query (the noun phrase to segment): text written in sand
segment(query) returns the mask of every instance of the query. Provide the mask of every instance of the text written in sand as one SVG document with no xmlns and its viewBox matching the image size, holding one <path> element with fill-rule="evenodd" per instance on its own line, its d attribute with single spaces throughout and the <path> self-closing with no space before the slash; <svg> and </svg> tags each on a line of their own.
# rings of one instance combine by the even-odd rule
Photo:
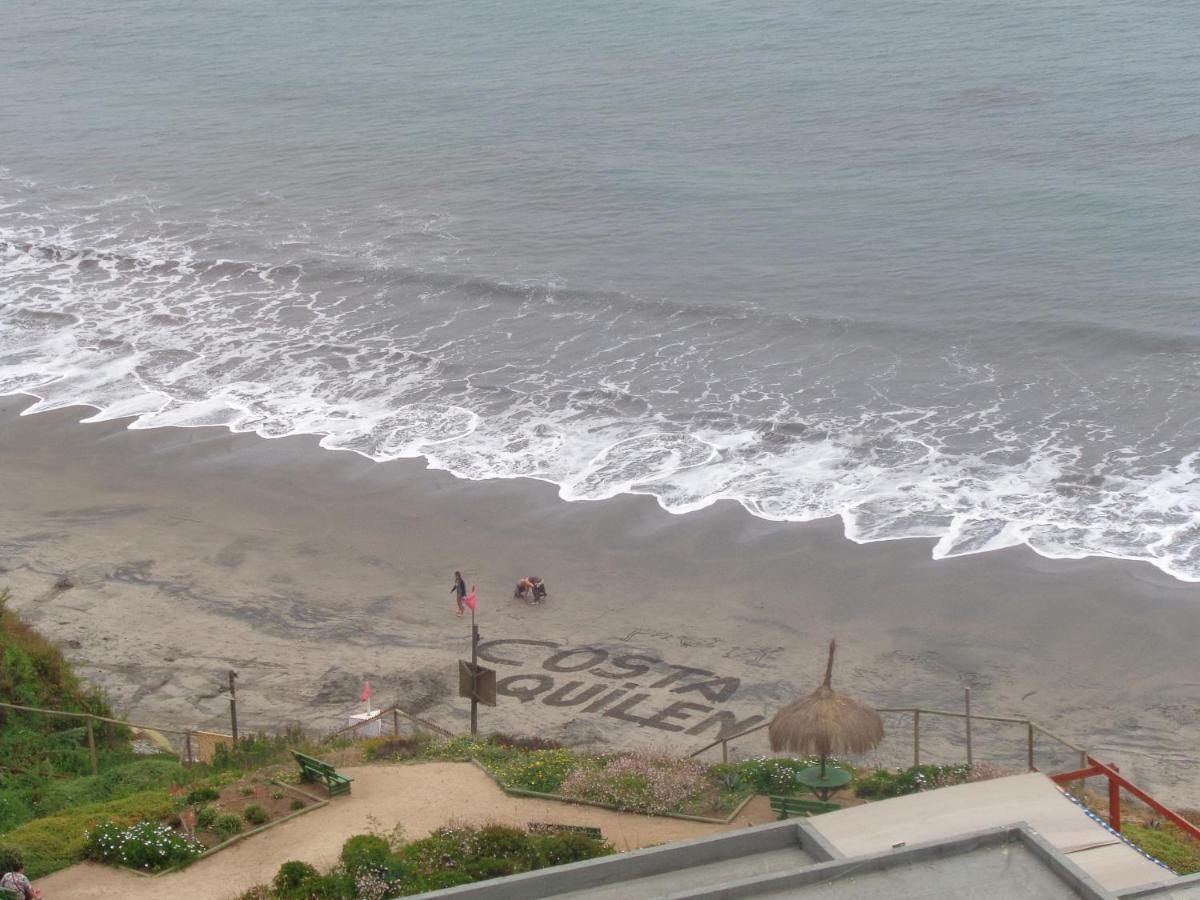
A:
<svg viewBox="0 0 1200 900">
<path fill-rule="evenodd" d="M 577 712 L 629 722 L 640 726 L 697 735 L 717 727 L 716 739 L 731 736 L 764 720 L 759 714 L 739 720 L 732 710 L 718 708 L 728 703 L 738 691 L 741 680 L 696 667 L 668 663 L 655 657 L 639 653 L 613 653 L 601 647 L 566 647 L 555 641 L 521 639 L 501 639 L 479 643 L 479 657 L 500 666 L 531 667 L 540 663 L 541 672 L 513 674 L 497 680 L 497 693 L 526 703 L 536 699 L 547 706 L 578 708 Z M 673 696 L 656 700 L 650 691 L 661 691 Z"/>
</svg>

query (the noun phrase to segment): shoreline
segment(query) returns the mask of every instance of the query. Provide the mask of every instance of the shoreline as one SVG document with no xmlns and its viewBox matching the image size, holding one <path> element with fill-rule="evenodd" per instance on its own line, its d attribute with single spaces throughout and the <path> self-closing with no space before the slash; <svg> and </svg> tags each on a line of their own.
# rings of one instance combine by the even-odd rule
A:
<svg viewBox="0 0 1200 900">
<path fill-rule="evenodd" d="M 381 705 L 395 703 L 465 731 L 466 709 L 457 698 L 456 658 L 469 655 L 469 626 L 455 617 L 450 585 L 455 568 L 479 586 L 481 638 L 504 688 L 499 707 L 480 711 L 481 729 L 537 733 L 581 743 L 694 749 L 812 689 L 821 677 L 828 638 L 840 640 L 835 686 L 874 705 L 958 708 L 967 685 L 977 713 L 1027 716 L 1119 763 L 1132 779 L 1169 802 L 1200 806 L 1200 785 L 1187 781 L 1200 755 L 1200 673 L 1190 657 L 1200 638 L 1200 585 L 1180 582 L 1143 563 L 1107 559 L 1051 560 L 1022 547 L 936 561 L 918 538 L 856 545 L 833 522 L 781 523 L 756 518 L 729 500 L 681 517 L 663 511 L 652 497 L 627 495 L 590 503 L 563 502 L 552 484 L 530 480 L 463 481 L 411 459 L 378 464 L 352 453 L 324 452 L 310 436 L 266 440 L 217 427 L 131 430 L 120 420 L 80 426 L 80 407 L 18 417 L 31 398 L 0 397 L 0 479 L 7 502 L 0 509 L 0 585 L 13 588 L 12 605 L 49 637 L 67 643 L 69 655 L 130 714 L 166 725 L 222 727 L 229 707 L 220 687 L 229 667 L 239 671 L 239 718 L 249 730 L 297 721 L 329 731 L 345 723 L 368 679 Z M 526 573 L 545 577 L 551 597 L 539 607 L 511 599 L 512 584 Z M 60 574 L 72 579 L 70 590 L 52 589 Z"/>
<path fill-rule="evenodd" d="M 950 537 L 950 531 L 935 536 L 921 537 L 902 535 L 861 539 L 854 536 L 858 529 L 851 512 L 831 513 L 819 519 L 800 522 L 756 514 L 741 500 L 729 498 L 706 501 L 708 505 L 672 511 L 663 505 L 661 497 L 653 492 L 637 491 L 628 486 L 614 494 L 597 497 L 578 496 L 565 499 L 561 496 L 565 483 L 530 475 L 505 475 L 480 478 L 429 465 L 433 455 L 426 449 L 414 457 L 378 458 L 351 446 L 324 446 L 322 442 L 332 434 L 318 431 L 280 437 L 253 431 L 234 432 L 231 422 L 198 424 L 141 424 L 142 418 L 149 415 L 152 421 L 157 412 L 145 410 L 112 416 L 106 408 L 84 402 L 73 402 L 66 406 L 52 406 L 48 413 L 71 409 L 86 409 L 103 418 L 81 417 L 79 424 L 129 423 L 123 427 L 133 431 L 222 429 L 233 435 L 249 435 L 265 441 L 306 441 L 316 449 L 355 456 L 374 464 L 409 463 L 416 462 L 427 472 L 442 472 L 457 480 L 473 483 L 503 481 L 513 481 L 551 486 L 558 495 L 559 502 L 570 503 L 604 502 L 623 497 L 651 498 L 661 512 L 675 516 L 689 516 L 716 506 L 735 505 L 747 515 L 769 523 L 794 526 L 840 527 L 843 539 L 861 546 L 898 541 L 909 541 L 932 546 L 931 559 L 939 560 L 1018 549 L 1026 550 L 1046 560 L 1065 561 L 1101 559 L 1127 563 L 1142 563 L 1174 580 L 1187 584 L 1200 585 L 1200 576 L 1192 577 L 1172 572 L 1166 563 L 1149 558 L 1090 550 L 1055 553 L 1039 550 L 1027 540 L 991 548 L 991 540 L 984 541 L 982 548 L 936 556 L 937 546 Z M 36 392 L 36 386 L 13 394 L 0 394 L 0 410 L 13 400 L 27 408 L 39 406 L 46 398 Z M 454 442 L 450 439 L 432 443 L 432 447 Z"/>
</svg>

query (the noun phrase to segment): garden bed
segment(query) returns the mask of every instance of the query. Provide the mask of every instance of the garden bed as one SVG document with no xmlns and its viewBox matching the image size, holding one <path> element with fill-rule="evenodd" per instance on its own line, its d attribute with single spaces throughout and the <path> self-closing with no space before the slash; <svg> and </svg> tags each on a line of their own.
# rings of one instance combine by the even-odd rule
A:
<svg viewBox="0 0 1200 900">
<path fill-rule="evenodd" d="M 181 820 L 190 810 L 194 816 L 196 838 L 207 849 L 212 849 L 247 831 L 256 831 L 267 825 L 275 823 L 322 801 L 294 786 L 260 776 L 237 780 L 220 788 L 194 790 L 185 798 L 189 805 L 181 814 Z M 182 823 L 176 828 L 182 832 Z"/>
<path fill-rule="evenodd" d="M 153 877 L 182 868 L 241 840 L 329 803 L 292 785 L 258 775 L 215 786 L 201 786 L 186 793 L 173 791 L 175 812 L 163 822 L 147 820 L 129 826 L 109 821 L 92 826 L 87 835 L 87 856 L 94 860 L 109 863 L 147 877 Z"/>
<path fill-rule="evenodd" d="M 472 761 L 509 794 L 594 806 L 617 811 L 672 817 L 721 825 L 732 821 L 756 793 L 795 794 L 808 792 L 796 779 L 797 773 L 815 763 L 815 759 L 761 758 L 738 763 L 711 765 L 698 760 L 650 753 L 592 753 L 573 750 L 542 739 L 515 739 L 504 735 L 447 739 L 394 737 L 361 742 L 363 760 L 396 762 L 437 760 Z"/>
</svg>

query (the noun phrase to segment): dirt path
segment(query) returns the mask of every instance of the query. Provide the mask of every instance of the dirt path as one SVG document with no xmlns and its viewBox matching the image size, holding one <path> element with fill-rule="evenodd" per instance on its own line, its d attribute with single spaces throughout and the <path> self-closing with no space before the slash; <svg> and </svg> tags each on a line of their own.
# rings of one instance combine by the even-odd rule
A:
<svg viewBox="0 0 1200 900">
<path fill-rule="evenodd" d="M 598 826 L 617 849 L 625 850 L 691 838 L 773 820 L 765 797 L 755 798 L 732 824 L 710 825 L 683 820 L 618 813 L 596 808 L 507 796 L 474 765 L 461 763 L 431 763 L 416 765 L 355 767 L 340 769 L 355 779 L 351 795 L 237 844 L 178 873 L 152 879 L 96 864 L 80 864 L 37 881 L 47 900 L 66 898 L 73 900 L 156 900 L 163 897 L 186 897 L 190 900 L 230 900 L 251 886 L 269 881 L 284 861 L 302 860 L 322 868 L 334 864 L 346 837 L 376 829 L 389 830 L 399 822 L 407 839 L 417 839 L 453 819 L 473 824 L 492 821 L 524 828 L 531 821 Z"/>
</svg>

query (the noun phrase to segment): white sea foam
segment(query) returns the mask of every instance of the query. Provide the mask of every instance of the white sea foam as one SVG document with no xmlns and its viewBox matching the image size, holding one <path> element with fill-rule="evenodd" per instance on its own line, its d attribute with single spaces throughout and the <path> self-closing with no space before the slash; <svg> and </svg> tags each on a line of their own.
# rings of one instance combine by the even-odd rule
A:
<svg viewBox="0 0 1200 900">
<path fill-rule="evenodd" d="M 140 239 L 110 224 L 110 215 L 146 198 L 128 195 L 63 211 L 54 227 L 31 223 L 35 212 L 17 196 L 12 224 L 0 229 L 0 393 L 33 395 L 27 415 L 81 403 L 96 409 L 84 422 L 131 418 L 130 428 L 220 426 L 264 437 L 315 434 L 324 448 L 352 451 L 377 461 L 413 456 L 467 479 L 531 477 L 557 484 L 563 500 L 598 500 L 624 493 L 649 494 L 669 513 L 687 513 L 727 498 L 759 517 L 782 521 L 840 518 L 851 541 L 932 538 L 935 559 L 1024 545 L 1049 558 L 1099 556 L 1143 560 L 1184 581 L 1200 581 L 1200 450 L 1176 443 L 1194 421 L 1133 437 L 1099 414 L 1070 405 L 1105 393 L 1090 386 L 1021 418 L 1032 387 L 954 349 L 917 370 L 929 383 L 897 374 L 916 364 L 854 335 L 843 321 L 810 339 L 815 323 L 756 323 L 751 316 L 633 304 L 607 295 L 570 297 L 549 286 L 489 283 L 423 271 L 329 251 L 306 229 L 294 229 L 285 243 L 292 262 L 269 265 L 196 252 L 207 228 L 178 223 Z M 1129 369 L 1119 377 L 1135 384 L 1141 370 Z M 444 238 L 444 225 L 431 218 L 425 224 Z"/>
</svg>

